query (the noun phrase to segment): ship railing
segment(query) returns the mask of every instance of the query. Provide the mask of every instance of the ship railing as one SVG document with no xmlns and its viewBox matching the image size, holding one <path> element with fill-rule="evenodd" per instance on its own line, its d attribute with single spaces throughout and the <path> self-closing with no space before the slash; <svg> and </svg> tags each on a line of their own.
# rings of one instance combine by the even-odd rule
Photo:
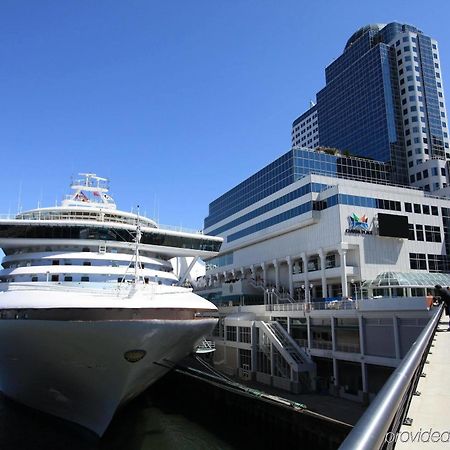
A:
<svg viewBox="0 0 450 450">
<path fill-rule="evenodd" d="M 50 213 L 44 210 L 42 213 L 36 212 L 30 213 L 8 214 L 0 214 L 0 220 L 74 220 L 92 220 L 104 222 L 109 222 L 136 225 L 136 218 L 126 218 L 119 216 L 111 215 L 106 212 L 88 212 L 88 211 L 78 214 L 72 214 L 68 213 L 60 214 Z M 186 228 L 181 226 L 174 226 L 158 224 L 157 226 L 162 229 L 172 231 L 203 235 L 203 230 Z M 142 226 L 147 226 L 154 227 L 153 222 L 157 223 L 151 219 L 152 223 L 147 223 L 146 220 L 141 218 Z"/>
<path fill-rule="evenodd" d="M 428 323 L 401 362 L 379 392 L 369 407 L 341 445 L 339 450 L 352 450 L 357 449 L 361 450 L 393 448 L 396 442 L 385 442 L 389 432 L 396 435 L 405 421 L 411 399 L 419 380 L 442 313 L 442 304 L 435 311 Z"/>
</svg>

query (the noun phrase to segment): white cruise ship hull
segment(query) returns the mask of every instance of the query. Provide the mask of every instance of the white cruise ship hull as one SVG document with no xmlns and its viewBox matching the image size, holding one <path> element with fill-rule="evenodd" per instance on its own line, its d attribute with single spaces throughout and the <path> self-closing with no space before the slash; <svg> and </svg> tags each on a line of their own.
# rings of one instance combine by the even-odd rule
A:
<svg viewBox="0 0 450 450">
<path fill-rule="evenodd" d="M 197 318 L 190 320 L 131 319 L 121 320 L 64 320 L 36 320 L 20 317 L 0 319 L 0 389 L 5 395 L 26 405 L 86 427 L 100 436 L 104 433 L 118 407 L 139 394 L 164 374 L 178 361 L 190 353 L 201 338 L 211 332 L 217 320 L 209 318 Z M 126 352 L 135 350 L 144 351 L 145 355 L 140 361 L 130 362 L 125 358 Z"/>
<path fill-rule="evenodd" d="M 136 396 L 167 372 L 172 365 L 191 352 L 198 339 L 210 332 L 215 323 L 214 319 L 187 321 L 162 321 L 156 320 L 142 321 L 74 322 L 6 320 L 0 324 L 0 389 L 6 395 L 26 405 L 79 424 L 93 431 L 100 436 L 104 433 L 118 407 L 125 402 Z M 124 356 L 127 351 L 136 349 L 147 351 L 141 362 L 129 363 Z"/>
</svg>

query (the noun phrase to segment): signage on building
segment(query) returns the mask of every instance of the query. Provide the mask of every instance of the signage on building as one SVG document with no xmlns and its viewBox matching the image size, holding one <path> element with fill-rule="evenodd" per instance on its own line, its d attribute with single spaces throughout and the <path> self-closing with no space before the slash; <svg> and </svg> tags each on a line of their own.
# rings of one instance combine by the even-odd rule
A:
<svg viewBox="0 0 450 450">
<path fill-rule="evenodd" d="M 360 234 L 373 235 L 372 230 L 369 229 L 368 217 L 364 215 L 360 217 L 354 213 L 348 217 L 348 223 L 349 225 L 345 232 L 349 234 Z"/>
</svg>

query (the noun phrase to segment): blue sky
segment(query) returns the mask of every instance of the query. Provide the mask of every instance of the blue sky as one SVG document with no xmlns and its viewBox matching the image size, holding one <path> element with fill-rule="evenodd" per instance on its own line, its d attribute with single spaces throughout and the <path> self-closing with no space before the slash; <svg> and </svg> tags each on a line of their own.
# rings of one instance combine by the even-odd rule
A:
<svg viewBox="0 0 450 450">
<path fill-rule="evenodd" d="M 0 145 L 1 167 L 0 213 L 17 212 L 20 194 L 22 209 L 35 208 L 39 199 L 43 205 L 52 205 L 67 192 L 71 175 L 89 171 L 111 178 L 111 194 L 123 210 L 138 204 L 150 217 L 157 213 L 161 223 L 200 228 L 207 213 L 208 203 L 289 149 L 291 124 L 324 84 L 324 67 L 341 54 L 349 35 L 365 24 L 395 21 L 413 24 L 438 40 L 445 88 L 450 76 L 450 4 L 444 1 L 365 1 L 235 0 L 129 0 L 125 1 L 107 0 L 1 0 L 0 5 Z"/>
</svg>

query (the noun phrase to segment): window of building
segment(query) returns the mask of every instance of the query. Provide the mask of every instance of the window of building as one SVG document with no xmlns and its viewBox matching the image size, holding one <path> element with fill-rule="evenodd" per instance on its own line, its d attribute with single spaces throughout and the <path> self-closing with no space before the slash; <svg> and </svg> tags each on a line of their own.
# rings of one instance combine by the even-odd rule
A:
<svg viewBox="0 0 450 450">
<path fill-rule="evenodd" d="M 430 209 L 429 205 L 422 205 L 422 208 L 423 214 L 429 215 L 430 213 Z"/>
<path fill-rule="evenodd" d="M 408 237 L 409 240 L 415 240 L 415 235 L 414 224 L 408 224 L 408 228 L 409 232 Z"/>
<path fill-rule="evenodd" d="M 425 237 L 427 242 L 441 242 L 441 238 L 440 227 L 436 226 L 425 225 Z"/>
<path fill-rule="evenodd" d="M 64 279 L 65 280 L 63 281 L 70 282 L 73 280 L 72 276 L 65 276 Z"/>
<path fill-rule="evenodd" d="M 239 367 L 242 369 L 246 370 L 251 371 L 251 350 L 243 349 L 239 349 Z"/>
<path fill-rule="evenodd" d="M 431 206 L 431 211 L 432 215 L 438 216 L 438 210 L 437 206 Z"/>
<path fill-rule="evenodd" d="M 326 256 L 325 264 L 325 268 L 332 268 L 336 267 L 336 255 L 334 254 L 330 254 Z"/>
<path fill-rule="evenodd" d="M 419 214 L 421 213 L 421 205 L 419 204 L 414 204 L 414 213 Z"/>
<path fill-rule="evenodd" d="M 416 175 L 417 182 L 418 180 L 419 182 L 422 178 L 422 176 L 421 172 L 418 172 Z M 420 160 L 419 159 L 417 163 L 418 164 L 420 164 L 423 162 Z M 418 162 L 420 161 L 421 162 L 420 163 Z"/>
<path fill-rule="evenodd" d="M 38 277 L 36 276 L 32 276 L 31 281 L 33 282 L 37 282 L 38 281 Z"/>
<path fill-rule="evenodd" d="M 226 340 L 235 342 L 237 339 L 237 335 L 236 326 L 226 326 Z"/>
<path fill-rule="evenodd" d="M 424 180 L 426 178 L 428 178 L 429 174 L 428 175 L 428 171 L 427 169 L 423 171 L 423 176 Z"/>
<path fill-rule="evenodd" d="M 59 260 L 53 260 L 52 263 L 52 265 L 59 265 Z"/>
<path fill-rule="evenodd" d="M 51 281 L 54 282 L 58 282 L 59 280 L 59 275 L 52 275 L 51 277 Z"/>
<path fill-rule="evenodd" d="M 410 258 L 410 268 L 414 270 L 426 270 L 427 268 L 426 258 L 425 254 L 417 253 L 411 253 L 409 254 Z"/>
<path fill-rule="evenodd" d="M 405 211 L 408 212 L 412 212 L 412 204 L 407 202 L 405 202 Z"/>
<path fill-rule="evenodd" d="M 89 282 L 89 276 L 81 276 L 81 277 L 80 281 L 83 282 Z"/>
<path fill-rule="evenodd" d="M 246 343 L 251 343 L 251 328 L 249 327 L 239 327 L 239 342 Z"/>
<path fill-rule="evenodd" d="M 416 236 L 418 241 L 424 241 L 424 236 L 423 225 L 417 224 L 416 225 Z"/>
<path fill-rule="evenodd" d="M 441 170 L 441 174 L 442 176 L 446 176 L 446 173 L 445 168 L 442 167 Z"/>
</svg>

